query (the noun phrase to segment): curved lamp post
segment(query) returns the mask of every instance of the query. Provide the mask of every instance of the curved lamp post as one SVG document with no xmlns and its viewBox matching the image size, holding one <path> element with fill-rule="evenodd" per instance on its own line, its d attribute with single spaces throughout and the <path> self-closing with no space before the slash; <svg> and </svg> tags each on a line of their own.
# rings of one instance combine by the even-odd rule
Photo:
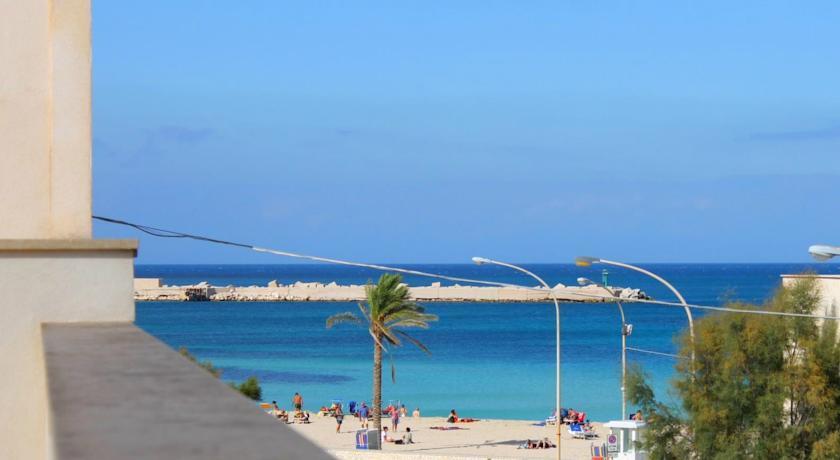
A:
<svg viewBox="0 0 840 460">
<path fill-rule="evenodd" d="M 818 261 L 826 261 L 834 257 L 840 256 L 840 247 L 835 246 L 823 245 L 811 245 L 808 250 L 812 257 Z"/>
<path fill-rule="evenodd" d="M 616 297 L 616 303 L 620 313 L 622 326 L 621 329 L 622 340 L 621 349 L 621 362 L 622 366 L 621 371 L 621 406 L 622 420 L 627 420 L 626 407 L 626 339 L 632 331 L 632 325 L 626 323 L 623 306 L 620 300 Z M 586 278 L 581 277 L 577 279 L 579 285 L 583 286 L 592 285 L 598 286 L 603 288 L 614 295 L 613 291 L 605 285 L 598 283 Z"/>
<path fill-rule="evenodd" d="M 692 367 L 695 360 L 695 340 L 693 318 L 691 311 L 685 299 L 677 289 L 661 277 L 649 271 L 636 266 L 614 261 L 607 260 L 593 257 L 577 257 L 575 260 L 576 265 L 583 267 L 588 267 L 594 264 L 598 263 L 620 267 L 639 272 L 648 276 L 658 281 L 669 289 L 677 298 L 683 306 L 688 319 L 690 339 L 691 341 L 691 353 Z"/>
<path fill-rule="evenodd" d="M 481 257 L 473 257 L 472 261 L 478 265 L 489 264 L 501 266 L 510 268 L 528 275 L 537 280 L 547 290 L 555 305 L 556 323 L 555 325 L 556 331 L 556 415 L 557 419 L 555 424 L 557 428 L 557 456 L 558 460 L 561 458 L 561 428 L 562 420 L 560 420 L 561 394 L 561 382 L 560 361 L 561 357 L 560 336 L 560 310 L 559 303 L 551 287 L 541 278 L 535 274 L 521 267 L 511 264 Z"/>
</svg>

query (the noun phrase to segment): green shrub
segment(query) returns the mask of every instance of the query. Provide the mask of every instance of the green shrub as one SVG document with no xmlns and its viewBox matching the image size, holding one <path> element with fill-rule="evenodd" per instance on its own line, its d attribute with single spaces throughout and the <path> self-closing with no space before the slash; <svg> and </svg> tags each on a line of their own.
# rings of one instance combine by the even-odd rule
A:
<svg viewBox="0 0 840 460">
<path fill-rule="evenodd" d="M 241 393 L 245 396 L 253 400 L 258 401 L 262 400 L 262 390 L 258 380 L 256 376 L 251 376 L 244 382 L 237 386 L 234 382 L 233 387 L 235 388 Z"/>
</svg>

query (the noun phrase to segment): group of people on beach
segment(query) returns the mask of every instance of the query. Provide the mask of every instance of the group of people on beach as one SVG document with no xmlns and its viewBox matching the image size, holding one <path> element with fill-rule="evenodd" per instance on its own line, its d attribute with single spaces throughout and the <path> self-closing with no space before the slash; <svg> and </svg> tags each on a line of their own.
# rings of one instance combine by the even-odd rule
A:
<svg viewBox="0 0 840 460">
<path fill-rule="evenodd" d="M 518 447 L 524 449 L 543 449 L 554 448 L 557 446 L 551 442 L 547 437 L 546 437 L 541 440 L 532 440 L 528 439 L 527 441 Z"/>
<path fill-rule="evenodd" d="M 404 404 L 398 408 L 394 405 L 390 405 L 381 412 L 391 420 L 391 430 L 389 434 L 388 427 L 383 427 L 382 436 L 383 442 L 393 442 L 397 444 L 412 444 L 413 442 L 410 427 L 405 427 L 406 434 L 400 439 L 391 438 L 392 434 L 397 432 L 402 418 L 407 417 L 407 410 Z M 369 419 L 371 415 L 370 407 L 363 401 L 357 408 L 354 401 L 350 403 L 350 414 L 359 419 L 361 429 L 369 429 Z M 334 417 L 336 421 L 336 433 L 340 433 L 345 414 L 341 402 L 334 402 L 330 408 L 322 407 L 320 411 Z M 420 409 L 416 407 L 412 414 L 413 417 L 420 418 Z"/>
<path fill-rule="evenodd" d="M 271 406 L 271 414 L 286 423 L 310 423 L 310 416 L 309 412 L 303 411 L 303 398 L 299 393 L 295 393 L 292 399 L 292 404 L 294 408 L 294 412 L 290 413 L 278 406 L 277 401 L 272 401 Z"/>
<path fill-rule="evenodd" d="M 587 422 L 586 413 L 581 411 L 577 411 L 572 408 L 560 408 L 559 419 L 562 423 L 569 425 L 574 423 L 583 424 Z"/>
</svg>

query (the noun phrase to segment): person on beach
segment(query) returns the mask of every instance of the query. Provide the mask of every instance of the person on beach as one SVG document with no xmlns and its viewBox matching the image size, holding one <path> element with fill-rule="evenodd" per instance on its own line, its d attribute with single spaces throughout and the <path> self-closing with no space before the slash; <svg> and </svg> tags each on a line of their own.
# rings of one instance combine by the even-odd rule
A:
<svg viewBox="0 0 840 460">
<path fill-rule="evenodd" d="M 364 401 L 360 407 L 357 412 L 361 424 L 361 428 L 366 429 L 368 428 L 369 409 Z"/>
<path fill-rule="evenodd" d="M 303 400 L 302 396 L 297 392 L 296 392 L 293 397 L 293 398 L 292 402 L 295 409 L 299 411 L 302 410 Z"/>
<path fill-rule="evenodd" d="M 401 417 L 407 417 L 407 410 L 405 406 L 406 405 L 401 405 L 400 410 L 399 408 L 400 416 Z"/>
<path fill-rule="evenodd" d="M 406 433 L 403 437 L 402 442 L 403 440 L 403 444 L 414 444 L 410 427 L 406 427 L 405 432 L 406 430 Z"/>
<path fill-rule="evenodd" d="M 336 405 L 335 412 L 335 416 L 337 425 L 336 429 L 336 433 L 340 433 L 340 429 L 343 422 L 344 415 L 342 410 L 342 406 L 340 403 Z"/>
<path fill-rule="evenodd" d="M 381 437 L 383 443 L 388 442 L 394 442 L 393 438 L 389 437 L 388 427 L 386 426 L 387 427 L 383 427 Z"/>
<path fill-rule="evenodd" d="M 400 414 L 398 410 L 394 407 L 391 412 L 392 431 L 397 433 L 398 429 L 398 426 L 400 418 Z"/>
<path fill-rule="evenodd" d="M 419 419 L 420 417 L 421 416 L 419 406 L 417 409 L 416 407 L 412 414 L 412 417 L 416 419 Z"/>
<path fill-rule="evenodd" d="M 449 423 L 457 423 L 459 420 L 459 418 L 455 410 L 456 409 L 452 409 L 449 416 L 446 421 Z"/>
</svg>

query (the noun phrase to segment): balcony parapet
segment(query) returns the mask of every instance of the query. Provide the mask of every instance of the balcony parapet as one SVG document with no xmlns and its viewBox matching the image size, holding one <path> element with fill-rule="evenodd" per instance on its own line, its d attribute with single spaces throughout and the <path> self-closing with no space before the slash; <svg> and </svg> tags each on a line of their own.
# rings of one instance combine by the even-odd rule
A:
<svg viewBox="0 0 840 460">
<path fill-rule="evenodd" d="M 316 460 L 333 458 L 325 452 L 281 423 L 267 416 L 251 402 L 131 323 L 83 323 L 67 324 L 49 323 L 42 326 L 49 405 L 49 428 L 54 456 L 58 460 L 93 459 L 179 459 L 188 460 L 233 459 L 297 459 Z"/>
</svg>

